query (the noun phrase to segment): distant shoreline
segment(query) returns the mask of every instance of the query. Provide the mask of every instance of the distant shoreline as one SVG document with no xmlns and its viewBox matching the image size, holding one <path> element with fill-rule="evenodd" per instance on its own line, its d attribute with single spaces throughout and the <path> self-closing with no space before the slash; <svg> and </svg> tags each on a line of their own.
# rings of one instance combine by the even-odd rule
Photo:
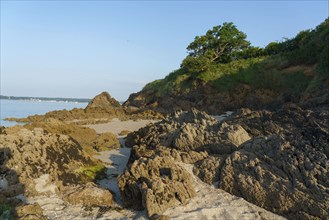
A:
<svg viewBox="0 0 329 220">
<path fill-rule="evenodd" d="M 60 98 L 42 97 L 33 97 L 15 96 L 8 96 L 0 95 L 0 99 L 7 100 L 27 101 L 40 101 L 57 102 L 74 102 L 83 103 L 87 103 L 92 99 L 82 98 Z"/>
</svg>

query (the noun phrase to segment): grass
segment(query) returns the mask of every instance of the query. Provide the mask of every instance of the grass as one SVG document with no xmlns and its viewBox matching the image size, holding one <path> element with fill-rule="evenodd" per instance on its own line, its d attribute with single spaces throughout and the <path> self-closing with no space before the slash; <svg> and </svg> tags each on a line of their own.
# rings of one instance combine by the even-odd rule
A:
<svg viewBox="0 0 329 220">
<path fill-rule="evenodd" d="M 151 100 L 157 97 L 162 97 L 170 94 L 173 95 L 178 95 L 185 94 L 194 90 L 198 90 L 200 87 L 207 88 L 211 91 L 209 95 L 219 93 L 229 93 L 239 86 L 248 85 L 252 90 L 263 89 L 268 89 L 281 94 L 298 96 L 305 91 L 311 84 L 313 77 L 308 76 L 305 74 L 306 68 L 302 66 L 291 66 L 288 61 L 281 56 L 273 56 L 271 57 L 261 57 L 235 61 L 225 64 L 217 64 L 213 65 L 206 71 L 199 73 L 188 73 L 187 70 L 181 69 L 173 72 L 161 81 L 158 80 L 145 86 L 144 91 L 149 94 L 154 94 L 148 96 Z M 319 82 L 319 80 L 313 82 L 313 89 Z"/>
<path fill-rule="evenodd" d="M 327 43 L 329 39 L 329 19 L 328 19 L 312 31 L 308 32 L 308 36 L 299 42 L 290 50 L 283 50 L 277 54 L 253 58 L 236 60 L 229 63 L 221 64 L 210 64 L 206 70 L 202 72 L 189 72 L 186 68 L 181 68 L 172 72 L 162 80 L 157 80 L 144 86 L 143 92 L 146 96 L 147 103 L 151 103 L 162 97 L 169 96 L 178 96 L 190 93 L 204 93 L 208 98 L 219 93 L 232 93 L 239 87 L 244 86 L 253 90 L 261 89 L 270 90 L 279 95 L 288 96 L 292 95 L 296 98 L 313 93 L 317 93 L 325 88 L 329 88 L 329 46 Z"/>
<path fill-rule="evenodd" d="M 152 82 L 147 84 L 143 89 L 143 91 L 145 91 L 150 94 L 153 94 L 159 97 L 163 96 L 167 94 L 183 92 L 186 92 L 186 89 L 188 89 L 190 85 L 187 85 L 186 82 L 188 82 L 188 79 L 191 75 L 182 69 L 179 69 L 172 72 L 162 80 L 156 80 Z"/>
<path fill-rule="evenodd" d="M 264 59 L 264 57 L 260 58 L 253 58 L 245 60 L 239 60 L 233 61 L 227 64 L 217 64 L 212 66 L 206 71 L 202 72 L 195 77 L 205 82 L 213 81 L 227 75 L 233 75 L 244 69 L 248 68 L 258 63 Z"/>
<path fill-rule="evenodd" d="M 225 74 L 211 82 L 216 91 L 227 92 L 240 85 L 249 85 L 253 89 L 269 89 L 280 92 L 280 93 L 285 92 L 293 94 L 298 94 L 303 92 L 307 87 L 311 80 L 311 77 L 306 76 L 302 70 L 298 68 L 294 71 L 290 71 L 288 72 L 282 69 L 285 64 L 278 64 L 281 60 L 273 59 L 269 59 L 265 60 L 258 60 L 258 63 L 253 61 L 252 63 L 245 61 L 248 65 L 242 65 L 242 68 L 228 74 Z M 277 68 L 273 68 L 274 65 L 272 63 L 276 64 Z"/>
</svg>

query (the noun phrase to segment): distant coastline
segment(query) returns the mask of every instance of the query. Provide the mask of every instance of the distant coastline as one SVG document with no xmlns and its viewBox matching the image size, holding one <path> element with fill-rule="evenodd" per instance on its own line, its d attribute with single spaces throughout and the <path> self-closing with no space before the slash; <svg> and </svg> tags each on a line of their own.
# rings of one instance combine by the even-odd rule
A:
<svg viewBox="0 0 329 220">
<path fill-rule="evenodd" d="M 43 97 L 33 97 L 15 96 L 8 96 L 0 95 L 0 99 L 8 100 L 12 100 L 29 101 L 38 101 L 59 102 L 68 102 L 83 103 L 87 103 L 92 99 L 82 98 L 61 98 Z"/>
</svg>

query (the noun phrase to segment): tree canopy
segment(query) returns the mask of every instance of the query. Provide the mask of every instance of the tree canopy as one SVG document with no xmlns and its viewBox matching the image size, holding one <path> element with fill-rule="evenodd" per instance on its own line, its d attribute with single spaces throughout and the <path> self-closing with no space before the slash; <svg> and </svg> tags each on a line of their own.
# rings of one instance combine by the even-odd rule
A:
<svg viewBox="0 0 329 220">
<path fill-rule="evenodd" d="M 313 30 L 307 30 L 299 32 L 296 37 L 290 39 L 286 38 L 279 42 L 271 42 L 264 48 L 250 46 L 250 42 L 246 40 L 246 34 L 239 30 L 237 28 L 232 22 L 226 22 L 221 25 L 215 26 L 204 35 L 195 37 L 194 41 L 187 46 L 188 55 L 182 62 L 181 67 L 185 69 L 190 73 L 199 73 L 204 71 L 214 64 L 219 64 L 228 63 L 235 60 L 254 58 L 264 56 L 285 56 L 285 59 L 294 60 L 295 64 L 315 64 L 323 50 L 325 53 L 328 49 L 323 49 L 323 45 L 318 42 L 328 42 L 329 30 L 329 20 L 328 18 Z"/>
<path fill-rule="evenodd" d="M 189 54 L 183 61 L 181 66 L 186 67 L 192 71 L 201 71 L 205 69 L 209 63 L 227 63 L 238 58 L 240 52 L 245 49 L 249 47 L 250 42 L 246 40 L 246 34 L 238 30 L 236 26 L 231 22 L 226 22 L 222 24 L 224 25 L 215 26 L 210 30 L 207 31 L 205 35 L 200 36 L 196 36 L 193 42 L 189 44 L 187 48 Z"/>
</svg>

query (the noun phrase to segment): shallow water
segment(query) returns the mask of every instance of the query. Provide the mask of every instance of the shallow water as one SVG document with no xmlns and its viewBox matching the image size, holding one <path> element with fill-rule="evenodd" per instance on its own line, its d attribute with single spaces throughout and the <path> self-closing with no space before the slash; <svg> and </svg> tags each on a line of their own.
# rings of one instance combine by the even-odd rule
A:
<svg viewBox="0 0 329 220">
<path fill-rule="evenodd" d="M 55 110 L 61 110 L 65 109 L 70 110 L 74 108 L 85 108 L 88 103 L 76 102 L 66 102 L 44 101 L 37 101 L 15 100 L 10 100 L 0 99 L 0 119 L 1 117 L 0 124 L 2 126 L 12 126 L 19 123 L 10 121 L 6 121 L 2 120 L 9 117 L 24 118 L 31 115 L 40 114 L 44 114 L 47 112 Z"/>
</svg>

